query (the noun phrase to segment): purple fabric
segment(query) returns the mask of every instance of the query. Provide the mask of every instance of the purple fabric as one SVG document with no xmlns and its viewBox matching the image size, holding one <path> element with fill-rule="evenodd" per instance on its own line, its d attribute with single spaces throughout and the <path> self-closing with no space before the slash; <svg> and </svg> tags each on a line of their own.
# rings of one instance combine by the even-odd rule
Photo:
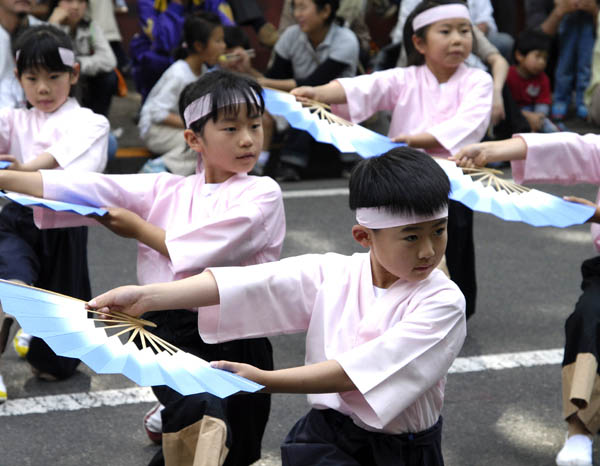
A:
<svg viewBox="0 0 600 466">
<path fill-rule="evenodd" d="M 182 31 L 186 13 L 195 9 L 200 9 L 216 13 L 224 25 L 231 25 L 235 24 L 219 10 L 219 6 L 226 2 L 222 0 L 205 0 L 202 6 L 197 7 L 193 6 L 187 9 L 182 5 L 171 1 L 164 12 L 157 11 L 154 6 L 154 0 L 138 0 L 138 8 L 141 30 L 147 27 L 149 19 L 152 23 L 152 41 L 145 33 L 141 32 L 135 35 L 130 42 L 130 53 L 132 60 L 132 69 L 135 85 L 144 100 L 165 70 L 175 61 L 172 54 L 182 41 Z"/>
</svg>

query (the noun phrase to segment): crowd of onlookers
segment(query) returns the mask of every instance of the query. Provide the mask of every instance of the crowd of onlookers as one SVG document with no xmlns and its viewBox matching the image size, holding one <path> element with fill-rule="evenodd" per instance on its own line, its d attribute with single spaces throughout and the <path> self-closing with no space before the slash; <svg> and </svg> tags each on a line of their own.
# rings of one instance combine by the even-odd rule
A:
<svg viewBox="0 0 600 466">
<path fill-rule="evenodd" d="M 127 80 L 141 94 L 142 104 L 138 117 L 140 137 L 154 157 L 141 170 L 145 172 L 168 171 L 185 175 L 195 171 L 195 157 L 184 144 L 180 130 L 183 126 L 177 107 L 179 94 L 186 85 L 210 69 L 221 67 L 252 75 L 264 86 L 288 91 L 298 86 L 324 84 L 334 79 L 406 65 L 406 54 L 403 45 L 411 37 L 403 37 L 405 21 L 420 0 L 340 0 L 282 0 L 281 15 L 277 27 L 267 20 L 257 0 L 137 0 L 140 29 L 124 49 L 116 15 L 129 13 L 125 0 L 54 0 L 23 2 L 0 0 L 0 107 L 25 105 L 22 92 L 13 74 L 14 60 L 10 45 L 25 27 L 45 21 L 66 31 L 74 42 L 81 68 L 81 77 L 77 92 L 80 104 L 108 117 L 112 97 L 127 92 Z M 466 64 L 486 70 L 493 76 L 494 92 L 489 138 L 502 138 L 518 132 L 552 132 L 565 130 L 564 120 L 568 114 L 600 124 L 600 97 L 595 93 L 600 76 L 592 69 L 598 7 L 596 0 L 467 0 L 474 33 L 473 51 Z M 317 143 L 307 133 L 289 128 L 284 120 L 268 115 L 264 118 L 265 150 L 255 171 L 288 180 L 315 175 L 333 175 L 341 173 L 350 158 L 340 157 L 335 148 Z M 373 40 L 366 18 L 374 13 L 380 16 L 398 16 L 389 36 L 389 43 L 380 49 Z M 254 51 L 246 34 L 249 27 L 253 29 L 261 46 L 272 50 L 268 66 L 261 70 L 253 65 Z M 117 139 L 111 133 L 108 156 L 115 155 Z M 385 131 L 386 120 L 379 119 L 369 122 L 376 129 Z"/>
</svg>

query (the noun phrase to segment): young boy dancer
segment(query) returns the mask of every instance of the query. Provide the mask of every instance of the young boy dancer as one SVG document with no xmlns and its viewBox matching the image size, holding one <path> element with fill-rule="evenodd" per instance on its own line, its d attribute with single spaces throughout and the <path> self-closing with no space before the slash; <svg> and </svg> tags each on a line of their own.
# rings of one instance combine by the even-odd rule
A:
<svg viewBox="0 0 600 466">
<path fill-rule="evenodd" d="M 380 465 L 443 465 L 441 449 L 442 408 L 446 374 L 461 347 L 466 334 L 465 301 L 457 286 L 436 268 L 445 252 L 449 180 L 433 158 L 407 147 L 394 149 L 381 157 L 363 160 L 355 169 L 350 180 L 350 207 L 356 210 L 357 225 L 352 228 L 353 238 L 370 252 L 345 256 L 331 253 L 306 255 L 248 267 L 212 268 L 181 281 L 137 287 L 121 287 L 106 293 L 89 302 L 90 307 L 124 311 L 135 316 L 151 310 L 200 306 L 198 325 L 202 337 L 209 342 L 306 331 L 306 366 L 267 371 L 249 365 L 217 360 L 212 364 L 263 384 L 268 392 L 307 393 L 312 410 L 295 425 L 282 445 L 283 465 L 359 464 Z"/>
</svg>

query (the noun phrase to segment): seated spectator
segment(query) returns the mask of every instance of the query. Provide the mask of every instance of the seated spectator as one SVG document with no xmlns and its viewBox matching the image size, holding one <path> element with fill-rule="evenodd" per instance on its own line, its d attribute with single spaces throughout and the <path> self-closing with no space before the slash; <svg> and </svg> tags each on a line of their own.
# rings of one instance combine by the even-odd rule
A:
<svg viewBox="0 0 600 466">
<path fill-rule="evenodd" d="M 369 28 L 365 22 L 365 18 L 368 2 L 361 0 L 340 0 L 337 16 L 344 21 L 344 25 L 355 33 L 359 41 L 360 49 L 360 62 L 365 70 L 370 63 L 371 42 L 372 40 Z M 279 33 L 281 33 L 290 26 L 296 23 L 293 12 L 292 4 L 294 0 L 284 0 L 283 7 L 279 23 Z M 385 8 L 389 8 L 389 3 Z"/>
<path fill-rule="evenodd" d="M 74 43 L 78 62 L 81 66 L 80 81 L 81 105 L 90 109 L 95 113 L 108 116 L 112 96 L 117 92 L 117 76 L 114 70 L 117 64 L 115 56 L 101 28 L 88 18 L 87 11 L 88 4 L 87 0 L 54 0 L 51 4 L 51 14 L 47 22 L 58 27 L 70 36 Z"/>
<path fill-rule="evenodd" d="M 182 33 L 186 15 L 203 10 L 205 6 L 219 16 L 221 23 L 225 25 L 233 25 L 232 13 L 225 2 L 215 0 L 196 6 L 195 2 L 187 0 L 138 0 L 138 9 L 140 24 L 142 31 L 134 36 L 130 43 L 130 54 L 132 61 L 132 74 L 136 89 L 142 96 L 142 103 L 150 91 L 170 65 L 175 61 L 173 53 L 182 41 Z"/>
<path fill-rule="evenodd" d="M 559 131 L 558 127 L 549 120 L 550 106 L 552 102 L 550 80 L 544 71 L 546 66 L 550 45 L 550 37 L 541 31 L 533 29 L 522 31 L 518 38 L 515 51 L 515 59 L 517 64 L 510 67 L 507 82 L 512 95 L 530 124 L 532 132 L 541 132 L 546 133 Z"/>
<path fill-rule="evenodd" d="M 234 14 L 231 8 L 235 5 L 235 11 L 241 16 L 241 20 L 258 27 L 259 38 L 265 43 L 274 43 L 277 39 L 277 34 L 274 27 L 263 21 L 262 12 L 254 0 L 244 0 L 237 2 L 228 2 L 221 0 L 207 0 L 198 2 L 194 0 L 138 0 L 138 8 L 141 32 L 135 35 L 130 42 L 130 53 L 132 60 L 132 74 L 136 88 L 144 100 L 154 85 L 169 66 L 174 62 L 173 53 L 181 42 L 183 26 L 186 15 L 200 11 L 211 12 L 218 15 L 223 25 L 235 25 Z"/>
<path fill-rule="evenodd" d="M 347 28 L 340 26 L 334 22 L 339 4 L 339 0 L 294 0 L 294 17 L 298 23 L 286 29 L 275 46 L 274 62 L 264 76 L 248 66 L 244 71 L 253 74 L 262 86 L 288 91 L 303 85 L 313 86 L 323 84 L 339 77 L 350 77 L 356 74 L 359 57 L 359 45 L 355 34 Z M 337 165 L 339 154 L 331 145 L 319 144 L 305 131 L 290 130 L 282 150 L 280 179 L 296 180 L 311 173 L 309 154 L 315 153 L 320 161 L 318 171 L 325 166 L 327 160 L 331 162 L 333 172 L 341 169 L 341 165 Z M 328 152 L 328 157 L 323 155 Z"/>
<path fill-rule="evenodd" d="M 31 13 L 34 0 L 0 0 L 0 108 L 9 107 L 13 108 L 25 105 L 25 98 L 22 88 L 15 76 L 14 71 L 16 66 L 12 49 L 11 40 L 16 37 L 25 29 L 30 26 L 42 24 L 40 20 L 30 14 Z"/>
<path fill-rule="evenodd" d="M 147 162 L 141 169 L 142 173 L 169 171 L 175 174 L 186 176 L 196 172 L 197 154 L 186 146 L 183 133 L 185 125 L 179 114 L 178 102 L 181 91 L 189 84 L 195 81 L 207 71 L 207 67 L 216 65 L 225 48 L 223 28 L 218 15 L 206 12 L 188 15 L 184 24 L 183 33 L 184 40 L 177 54 L 178 59 L 168 68 L 150 92 L 141 109 L 139 124 L 140 136 L 150 151 L 161 156 Z"/>
</svg>

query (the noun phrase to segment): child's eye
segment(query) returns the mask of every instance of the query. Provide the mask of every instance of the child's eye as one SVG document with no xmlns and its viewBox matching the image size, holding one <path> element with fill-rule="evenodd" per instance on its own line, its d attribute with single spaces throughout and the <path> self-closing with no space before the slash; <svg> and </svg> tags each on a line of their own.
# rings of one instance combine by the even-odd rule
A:
<svg viewBox="0 0 600 466">
<path fill-rule="evenodd" d="M 256 123 L 252 125 L 252 129 L 258 129 L 263 125 L 260 123 Z"/>
<path fill-rule="evenodd" d="M 410 235 L 406 237 L 405 236 L 404 240 L 409 242 L 413 242 L 418 240 L 418 236 L 416 235 Z"/>
<path fill-rule="evenodd" d="M 437 236 L 442 236 L 445 231 L 445 227 L 441 228 L 440 228 L 436 230 L 435 230 L 434 234 Z"/>
</svg>

